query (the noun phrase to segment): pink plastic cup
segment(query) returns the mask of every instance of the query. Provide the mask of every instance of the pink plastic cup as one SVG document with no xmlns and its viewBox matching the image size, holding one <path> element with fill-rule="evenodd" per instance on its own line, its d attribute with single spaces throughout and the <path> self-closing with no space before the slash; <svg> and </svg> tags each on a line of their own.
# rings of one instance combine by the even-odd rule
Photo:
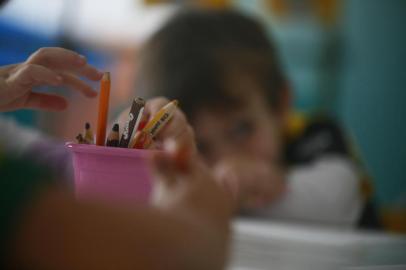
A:
<svg viewBox="0 0 406 270">
<path fill-rule="evenodd" d="M 151 191 L 152 186 L 151 167 L 149 160 L 151 155 L 151 151 L 143 150 L 109 147 L 81 144 L 67 143 L 66 147 L 72 152 L 74 172 L 74 183 L 75 193 L 78 199 L 82 199 L 95 198 L 110 202 L 145 203 L 148 201 Z"/>
</svg>

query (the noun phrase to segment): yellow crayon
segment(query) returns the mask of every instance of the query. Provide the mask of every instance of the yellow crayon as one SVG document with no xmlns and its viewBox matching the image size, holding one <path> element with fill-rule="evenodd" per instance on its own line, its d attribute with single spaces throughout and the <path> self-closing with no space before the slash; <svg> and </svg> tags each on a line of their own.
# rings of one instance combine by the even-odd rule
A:
<svg viewBox="0 0 406 270">
<path fill-rule="evenodd" d="M 178 103 L 177 99 L 172 101 L 160 109 L 154 116 L 146 125 L 141 132 L 137 134 L 139 136 L 135 136 L 133 142 L 129 145 L 135 148 L 148 148 L 151 144 L 153 142 L 153 138 L 155 138 L 163 127 L 167 124 L 172 117 L 177 108 Z"/>
<path fill-rule="evenodd" d="M 94 144 L 94 136 L 89 123 L 86 123 L 85 126 L 85 133 L 84 140 L 89 144 Z"/>
</svg>

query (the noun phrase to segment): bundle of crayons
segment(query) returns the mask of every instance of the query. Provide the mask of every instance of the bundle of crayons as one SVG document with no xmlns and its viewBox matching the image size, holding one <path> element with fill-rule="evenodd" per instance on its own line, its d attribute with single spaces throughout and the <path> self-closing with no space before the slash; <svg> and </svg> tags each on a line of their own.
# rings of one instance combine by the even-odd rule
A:
<svg viewBox="0 0 406 270">
<path fill-rule="evenodd" d="M 152 144 L 154 139 L 160 131 L 169 121 L 172 117 L 177 107 L 177 101 L 175 100 L 169 103 L 162 108 L 153 116 L 151 120 L 147 122 L 146 116 L 144 114 L 145 101 L 141 98 L 137 98 L 133 101 L 127 122 L 126 122 L 120 139 L 119 130 L 119 123 L 114 124 L 112 129 L 106 140 L 106 130 L 108 114 L 110 90 L 111 81 L 109 72 L 106 72 L 102 79 L 99 100 L 98 123 L 96 137 L 96 145 L 103 146 L 142 149 L 148 149 Z M 85 127 L 85 135 L 79 134 L 76 138 L 79 143 L 94 144 L 93 133 L 88 122 Z"/>
</svg>

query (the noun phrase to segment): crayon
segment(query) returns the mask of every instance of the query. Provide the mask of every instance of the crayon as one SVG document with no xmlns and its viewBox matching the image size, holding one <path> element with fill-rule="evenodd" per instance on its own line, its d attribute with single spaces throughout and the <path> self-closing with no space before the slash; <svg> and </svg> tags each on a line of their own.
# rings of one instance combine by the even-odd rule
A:
<svg viewBox="0 0 406 270">
<path fill-rule="evenodd" d="M 90 124 L 87 122 L 85 125 L 85 133 L 84 140 L 89 144 L 94 144 L 94 137 L 93 132 L 90 127 Z"/>
<path fill-rule="evenodd" d="M 138 126 L 137 131 L 142 131 L 148 122 L 148 116 L 144 114 L 141 118 L 140 122 Z"/>
<path fill-rule="evenodd" d="M 132 141 L 131 142 L 129 147 L 131 148 L 138 149 L 143 149 L 151 144 L 153 140 L 151 136 L 148 136 L 148 134 L 144 132 L 140 131 L 137 131 Z"/>
<path fill-rule="evenodd" d="M 142 117 L 145 104 L 145 101 L 141 98 L 137 98 L 133 101 L 129 115 L 128 120 L 125 125 L 123 131 L 119 144 L 119 147 L 126 148 L 127 148 L 131 140 L 134 129 L 137 130 L 141 117 Z"/>
<path fill-rule="evenodd" d="M 118 147 L 119 145 L 119 124 L 115 123 L 112 129 L 112 130 L 109 135 L 107 139 L 106 146 L 114 147 Z"/>
<path fill-rule="evenodd" d="M 102 147 L 105 143 L 106 135 L 106 130 L 108 114 L 109 105 L 110 87 L 111 87 L 110 74 L 109 72 L 105 72 L 101 81 L 99 101 L 98 122 L 97 127 L 96 144 Z"/>
<path fill-rule="evenodd" d="M 173 101 L 169 103 L 159 110 L 154 116 L 146 125 L 143 130 L 138 133 L 131 144 L 133 146 L 132 148 L 142 149 L 143 148 L 145 149 L 149 147 L 162 128 L 166 125 L 173 116 L 176 110 L 178 102 L 177 100 L 173 100 Z"/>
<path fill-rule="evenodd" d="M 76 137 L 77 142 L 80 144 L 85 144 L 86 142 L 82 134 L 80 132 Z"/>
</svg>

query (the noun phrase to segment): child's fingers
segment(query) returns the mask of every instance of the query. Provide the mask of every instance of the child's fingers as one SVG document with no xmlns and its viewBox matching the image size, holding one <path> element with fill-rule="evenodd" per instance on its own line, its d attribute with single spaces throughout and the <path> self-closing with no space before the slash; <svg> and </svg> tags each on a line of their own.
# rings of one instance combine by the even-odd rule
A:
<svg viewBox="0 0 406 270">
<path fill-rule="evenodd" d="M 166 126 L 161 130 L 157 137 L 159 139 L 171 138 L 175 138 L 179 136 L 181 134 L 185 132 L 188 125 L 185 115 L 178 109 L 177 108 L 175 112 L 174 112 L 173 116 Z"/>
<path fill-rule="evenodd" d="M 63 85 L 68 86 L 83 93 L 85 96 L 89 97 L 93 97 L 97 96 L 97 92 L 89 85 L 77 77 L 71 74 L 65 73 L 61 74 L 61 75 L 63 79 Z"/>
<path fill-rule="evenodd" d="M 193 153 L 196 149 L 194 141 L 194 132 L 188 123 L 184 114 L 178 109 L 177 109 L 174 114 L 172 118 L 169 122 L 160 132 L 157 137 L 158 140 L 175 139 L 180 145 L 191 148 Z"/>
<path fill-rule="evenodd" d="M 235 201 L 239 201 L 241 197 L 242 188 L 241 187 L 240 178 L 237 171 L 231 166 L 229 164 L 225 163 L 220 164 L 215 167 L 213 171 L 215 178 L 217 181 L 225 190 L 231 194 Z"/>
<path fill-rule="evenodd" d="M 191 156 L 191 157 L 195 157 L 197 154 L 198 153 L 195 141 L 194 131 L 192 127 L 188 125 L 183 129 L 183 131 L 173 138 L 175 140 L 181 145 L 188 150 Z"/>
<path fill-rule="evenodd" d="M 41 48 L 29 57 L 27 63 L 33 64 L 42 65 L 49 68 L 73 72 L 92 80 L 100 80 L 102 76 L 102 72 L 99 71 L 95 68 L 87 64 L 87 61 L 85 57 L 75 52 L 66 49 L 60 48 Z"/>
<path fill-rule="evenodd" d="M 156 169 L 161 172 L 165 172 L 167 173 L 172 172 L 170 173 L 174 172 L 174 168 L 172 160 L 172 158 L 168 153 L 162 152 L 157 152 L 153 154 L 153 163 Z"/>
<path fill-rule="evenodd" d="M 178 172 L 185 173 L 189 171 L 193 166 L 194 168 L 194 163 L 193 154 L 189 145 L 184 143 L 185 142 L 176 141 L 172 139 L 168 139 L 170 140 L 166 140 L 163 146 L 164 150 L 168 153 L 169 156 L 171 156 L 175 166 Z"/>
<path fill-rule="evenodd" d="M 42 110 L 59 111 L 63 110 L 67 107 L 67 103 L 66 99 L 60 96 L 48 94 L 30 92 L 28 97 L 23 106 L 25 108 L 38 109 Z"/>
<path fill-rule="evenodd" d="M 259 186 L 261 186 L 264 194 L 267 199 L 265 200 L 268 202 L 274 201 L 276 199 L 280 196 L 285 182 L 283 176 L 281 169 L 277 166 L 273 166 L 266 164 L 261 164 L 256 170 L 258 174 L 257 175 L 260 180 Z"/>
<path fill-rule="evenodd" d="M 196 152 L 196 147 L 194 141 L 194 134 L 193 130 L 188 123 L 186 117 L 180 109 L 176 109 L 172 117 L 165 127 L 160 131 L 156 137 L 157 141 L 164 141 L 168 139 L 174 139 L 183 147 L 188 147 L 192 150 L 191 153 Z M 144 114 L 150 118 L 158 112 L 159 110 L 170 102 L 167 98 L 159 97 L 151 100 L 146 103 Z"/>
<path fill-rule="evenodd" d="M 163 97 L 157 97 L 146 102 L 144 112 L 145 115 L 150 116 L 150 117 L 154 115 L 163 107 L 170 102 L 169 100 Z"/>
<path fill-rule="evenodd" d="M 175 182 L 176 182 L 176 168 L 172 159 L 173 159 L 168 153 L 164 152 L 156 152 L 158 153 L 154 153 L 152 161 L 155 175 L 159 176 L 159 179 L 167 184 L 171 184 Z"/>
<path fill-rule="evenodd" d="M 191 169 L 192 165 L 191 154 L 189 148 L 184 146 L 173 140 L 168 140 L 164 141 L 163 147 L 163 151 L 159 152 L 154 155 L 154 161 L 157 168 L 165 172 L 173 174 L 185 173 Z"/>
<path fill-rule="evenodd" d="M 252 202 L 255 207 L 262 207 L 268 204 L 273 202 L 282 196 L 284 192 L 285 183 L 282 175 L 279 169 L 274 167 L 270 167 L 266 164 L 262 164 L 262 166 L 256 166 L 255 173 L 250 181 L 254 184 L 250 188 L 248 195 L 250 199 L 250 205 Z"/>
</svg>

